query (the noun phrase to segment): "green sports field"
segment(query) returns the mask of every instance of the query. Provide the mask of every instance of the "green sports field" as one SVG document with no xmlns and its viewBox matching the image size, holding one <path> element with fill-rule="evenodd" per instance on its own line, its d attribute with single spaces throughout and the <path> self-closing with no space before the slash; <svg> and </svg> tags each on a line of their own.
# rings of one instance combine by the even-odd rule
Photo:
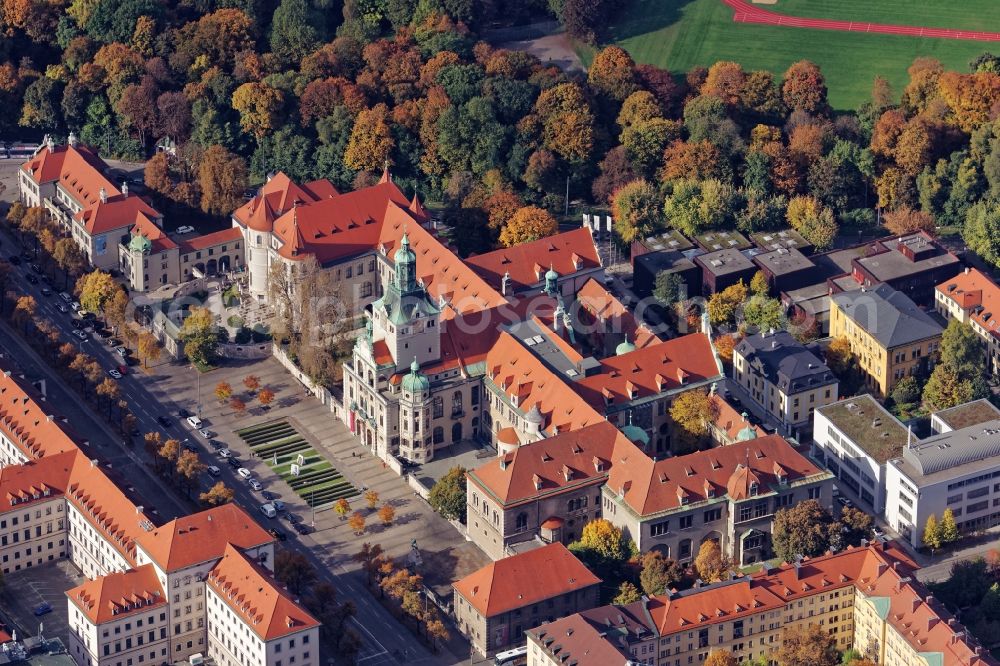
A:
<svg viewBox="0 0 1000 666">
<path fill-rule="evenodd" d="M 850 110 L 869 97 L 874 76 L 881 75 L 890 81 L 898 95 L 907 82 L 906 69 L 917 56 L 930 56 L 939 59 L 946 67 L 967 72 L 968 62 L 986 50 L 1000 51 L 1000 43 L 992 43 L 841 32 L 733 23 L 731 9 L 720 0 L 632 0 L 609 30 L 610 42 L 626 48 L 637 62 L 654 64 L 682 74 L 694 66 L 708 66 L 720 60 L 738 61 L 748 69 L 767 69 L 779 75 L 793 62 L 806 58 L 820 65 L 826 77 L 831 105 L 837 110 Z M 762 9 L 798 16 L 1000 32 L 1000 0 L 779 0 L 775 5 L 759 5 Z M 592 52 L 585 49 L 579 54 L 588 65 Z"/>
</svg>

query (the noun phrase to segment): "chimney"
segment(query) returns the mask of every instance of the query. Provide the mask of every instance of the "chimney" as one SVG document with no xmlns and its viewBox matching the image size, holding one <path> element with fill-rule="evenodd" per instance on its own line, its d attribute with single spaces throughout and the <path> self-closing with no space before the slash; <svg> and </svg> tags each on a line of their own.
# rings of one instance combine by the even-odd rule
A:
<svg viewBox="0 0 1000 666">
<path fill-rule="evenodd" d="M 502 278 L 501 285 L 501 293 L 506 296 L 509 288 L 511 277 L 510 279 L 509 271 L 507 271 Z"/>
<path fill-rule="evenodd" d="M 77 138 L 74 132 L 71 131 L 68 138 L 68 142 L 70 146 L 75 148 L 77 146 L 78 142 Z"/>
<path fill-rule="evenodd" d="M 90 460 L 91 467 L 93 468 L 98 466 L 98 461 L 96 458 Z"/>
<path fill-rule="evenodd" d="M 107 194 L 106 189 L 102 187 L 99 192 L 99 196 L 101 204 L 102 203 L 106 203 L 107 201 Z"/>
<path fill-rule="evenodd" d="M 121 190 L 123 196 L 127 197 L 128 195 L 128 185 L 127 181 L 126 181 L 122 183 Z"/>
<path fill-rule="evenodd" d="M 963 272 L 967 275 L 968 274 L 970 273 L 970 269 L 967 265 L 967 267 L 965 267 Z"/>
<path fill-rule="evenodd" d="M 136 515 L 137 514 L 142 514 L 144 507 L 141 505 L 137 505 L 135 508 Z"/>
<path fill-rule="evenodd" d="M 50 152 L 54 151 L 55 145 L 54 138 L 50 135 L 45 135 L 45 142 L 47 147 Z"/>
</svg>

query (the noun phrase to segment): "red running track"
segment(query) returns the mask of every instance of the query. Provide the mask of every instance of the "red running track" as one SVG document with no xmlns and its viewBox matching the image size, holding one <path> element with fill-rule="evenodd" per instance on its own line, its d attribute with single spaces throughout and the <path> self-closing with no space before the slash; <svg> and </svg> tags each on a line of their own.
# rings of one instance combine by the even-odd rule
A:
<svg viewBox="0 0 1000 666">
<path fill-rule="evenodd" d="M 942 28 L 924 27 L 884 24 L 826 19 L 810 19 L 784 15 L 766 10 L 743 0 L 723 0 L 723 2 L 734 10 L 734 22 L 841 31 L 888 34 L 921 37 L 1000 42 L 1000 33 L 958 30 Z"/>
</svg>

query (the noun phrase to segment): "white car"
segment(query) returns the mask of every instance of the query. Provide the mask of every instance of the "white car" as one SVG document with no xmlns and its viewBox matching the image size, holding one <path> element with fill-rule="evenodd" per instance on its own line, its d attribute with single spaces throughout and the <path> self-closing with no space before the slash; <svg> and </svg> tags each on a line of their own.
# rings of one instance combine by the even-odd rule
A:
<svg viewBox="0 0 1000 666">
<path fill-rule="evenodd" d="M 268 503 L 260 506 L 260 510 L 266 517 L 271 518 L 276 517 L 277 513 L 276 509 L 274 508 L 273 504 Z"/>
<path fill-rule="evenodd" d="M 203 424 L 200 418 L 196 416 L 192 415 L 187 417 L 187 421 L 192 428 L 197 429 L 201 429 Z"/>
<path fill-rule="evenodd" d="M 70 303 L 70 305 L 71 309 L 75 311 L 79 311 L 81 307 L 80 303 L 75 301 L 74 301 Z"/>
<path fill-rule="evenodd" d="M 68 293 L 64 291 L 65 292 L 60 292 L 59 296 L 64 302 L 69 303 L 73 301 L 72 296 Z"/>
<path fill-rule="evenodd" d="M 74 336 L 78 338 L 82 341 L 88 339 L 87 333 L 79 329 L 75 329 L 72 333 Z"/>
<path fill-rule="evenodd" d="M 195 230 L 193 226 L 185 225 L 177 228 L 175 233 L 180 234 L 184 234 L 193 233 Z"/>
<path fill-rule="evenodd" d="M 127 348 L 123 346 L 119 346 L 115 350 L 117 354 L 123 358 L 127 358 L 128 356 L 128 350 Z"/>
<path fill-rule="evenodd" d="M 214 436 L 213 432 L 205 428 L 202 428 L 197 431 L 203 438 L 208 439 Z"/>
<path fill-rule="evenodd" d="M 207 473 L 212 477 L 216 477 L 220 476 L 221 472 L 220 468 L 216 466 L 211 465 L 206 468 Z"/>
<path fill-rule="evenodd" d="M 222 449 L 218 451 L 219 456 L 223 458 L 223 459 L 227 459 L 231 457 L 232 455 L 231 451 L 227 448 Z"/>
<path fill-rule="evenodd" d="M 108 371 L 109 376 L 117 380 L 122 378 L 122 374 L 116 369 L 112 369 Z"/>
<path fill-rule="evenodd" d="M 258 480 L 250 478 L 248 481 L 250 488 L 255 491 L 260 491 L 263 487 L 261 483 Z"/>
<path fill-rule="evenodd" d="M 245 479 L 249 480 L 252 476 L 252 473 L 248 469 L 244 467 L 240 467 L 237 471 L 238 475 Z"/>
</svg>

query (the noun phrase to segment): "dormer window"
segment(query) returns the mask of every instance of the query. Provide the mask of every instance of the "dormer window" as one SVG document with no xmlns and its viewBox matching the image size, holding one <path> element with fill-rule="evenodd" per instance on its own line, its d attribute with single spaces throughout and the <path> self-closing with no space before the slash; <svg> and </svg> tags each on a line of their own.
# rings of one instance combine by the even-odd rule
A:
<svg viewBox="0 0 1000 666">
<path fill-rule="evenodd" d="M 759 491 L 759 484 L 756 482 L 751 482 L 749 488 L 749 492 L 750 496 L 757 496 Z"/>
<path fill-rule="evenodd" d="M 784 485 L 787 481 L 787 476 L 783 475 L 784 474 L 780 474 L 778 475 L 777 476 L 777 482 L 782 485 Z"/>
<path fill-rule="evenodd" d="M 714 486 L 708 485 L 707 484 L 706 489 L 706 497 L 709 498 L 714 498 L 716 495 Z"/>
</svg>

